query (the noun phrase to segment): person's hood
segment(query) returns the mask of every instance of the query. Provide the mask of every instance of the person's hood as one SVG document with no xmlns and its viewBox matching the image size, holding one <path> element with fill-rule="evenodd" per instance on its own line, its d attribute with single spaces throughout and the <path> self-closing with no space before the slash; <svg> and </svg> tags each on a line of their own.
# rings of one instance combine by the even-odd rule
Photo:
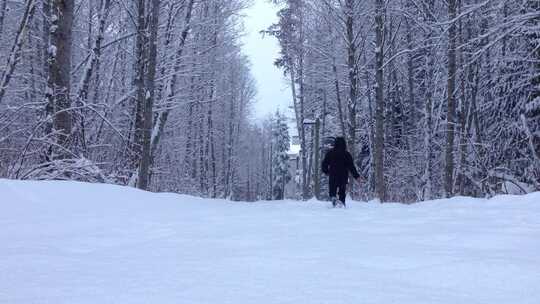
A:
<svg viewBox="0 0 540 304">
<path fill-rule="evenodd" d="M 335 140 L 334 149 L 336 150 L 345 151 L 346 149 L 346 142 L 344 138 L 342 137 L 337 137 Z"/>
</svg>

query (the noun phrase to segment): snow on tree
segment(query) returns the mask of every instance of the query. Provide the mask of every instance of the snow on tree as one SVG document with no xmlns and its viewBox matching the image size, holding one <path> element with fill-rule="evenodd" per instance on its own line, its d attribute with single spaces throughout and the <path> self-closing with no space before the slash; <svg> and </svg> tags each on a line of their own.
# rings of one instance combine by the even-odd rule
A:
<svg viewBox="0 0 540 304">
<path fill-rule="evenodd" d="M 273 118 L 261 123 L 250 118 L 257 87 L 250 70 L 250 62 L 242 52 L 242 13 L 251 3 L 247 0 L 148 0 L 126 1 L 44 0 L 0 1 L 0 177 L 22 179 L 70 179 L 128 184 L 153 191 L 172 191 L 202 196 L 247 200 L 274 199 Z M 412 202 L 451 195 L 491 196 L 513 188 L 528 192 L 540 189 L 540 63 L 538 1 L 474 0 L 446 1 L 274 0 L 280 6 L 276 24 L 264 31 L 277 39 L 281 48 L 280 58 L 270 58 L 282 69 L 290 86 L 292 110 L 301 149 L 299 160 L 299 196 L 306 200 L 315 195 L 318 178 L 316 155 L 322 147 L 315 144 L 314 126 L 304 123 L 320 118 L 320 140 L 344 135 L 368 182 L 353 189 L 355 198 Z"/>
<path fill-rule="evenodd" d="M 524 185 L 523 192 L 539 189 L 538 156 L 539 144 L 536 94 L 538 81 L 538 26 L 539 14 L 537 1 L 472 0 L 460 1 L 427 0 L 420 3 L 413 1 L 386 1 L 280 0 L 279 21 L 268 30 L 280 40 L 282 57 L 276 63 L 294 78 L 291 87 L 293 98 L 303 97 L 301 115 L 318 115 L 325 120 L 325 136 L 347 135 L 349 142 L 356 143 L 353 152 L 356 159 L 363 158 L 364 150 L 369 154 L 368 183 L 357 193 L 358 197 L 397 201 L 416 201 L 451 195 L 485 196 L 504 192 L 505 183 Z M 308 155 L 312 154 L 307 135 L 303 149 Z M 355 92 L 358 96 L 354 107 L 347 106 Z"/>
<path fill-rule="evenodd" d="M 281 113 L 278 110 L 273 117 L 272 140 L 272 174 L 273 178 L 272 182 L 273 198 L 275 200 L 280 200 L 284 199 L 285 186 L 291 179 L 289 168 L 289 159 L 288 152 L 290 148 L 290 142 L 289 129 L 286 117 Z"/>
</svg>

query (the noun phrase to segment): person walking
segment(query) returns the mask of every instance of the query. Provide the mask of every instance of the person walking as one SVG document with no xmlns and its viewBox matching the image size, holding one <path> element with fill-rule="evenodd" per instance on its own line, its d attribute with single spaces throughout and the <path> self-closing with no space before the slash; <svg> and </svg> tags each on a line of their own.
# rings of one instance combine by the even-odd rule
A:
<svg viewBox="0 0 540 304">
<path fill-rule="evenodd" d="M 350 172 L 355 180 L 360 181 L 360 176 L 357 170 L 351 155 L 347 150 L 345 138 L 341 137 L 337 137 L 335 140 L 334 147 L 326 153 L 322 165 L 322 169 L 323 173 L 329 176 L 329 193 L 333 206 L 336 207 L 338 203 L 345 207 L 346 190 Z M 338 194 L 338 198 L 336 198 L 336 194 Z"/>
</svg>

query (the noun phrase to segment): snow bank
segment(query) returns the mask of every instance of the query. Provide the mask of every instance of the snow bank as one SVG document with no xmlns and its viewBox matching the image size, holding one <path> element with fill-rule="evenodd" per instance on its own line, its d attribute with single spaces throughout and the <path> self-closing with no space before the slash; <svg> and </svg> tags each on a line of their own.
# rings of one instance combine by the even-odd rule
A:
<svg viewBox="0 0 540 304">
<path fill-rule="evenodd" d="M 328 209 L 327 204 L 315 202 L 235 203 L 219 200 L 208 200 L 173 194 L 155 194 L 124 187 L 70 182 L 29 182 L 0 180 L 0 303 L 194 303 L 238 304 L 251 303 L 415 303 L 540 303 L 540 192 L 522 196 L 502 196 L 490 200 L 463 198 L 434 201 L 415 205 L 350 203 L 351 209 Z"/>
</svg>

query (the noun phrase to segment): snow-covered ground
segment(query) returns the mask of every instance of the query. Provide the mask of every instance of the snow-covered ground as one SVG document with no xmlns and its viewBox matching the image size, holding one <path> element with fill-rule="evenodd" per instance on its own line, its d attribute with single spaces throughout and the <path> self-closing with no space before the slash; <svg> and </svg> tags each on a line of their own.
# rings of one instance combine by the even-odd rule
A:
<svg viewBox="0 0 540 304">
<path fill-rule="evenodd" d="M 456 198 L 412 205 L 351 203 L 351 209 L 329 209 L 325 203 L 315 202 L 235 203 L 219 200 L 207 200 L 173 194 L 154 194 L 123 187 L 69 182 L 28 182 L 0 180 L 0 303 L 86 303 L 93 304 L 116 303 L 190 303 L 197 304 L 296 303 L 367 303 L 468 303 L 540 303 L 540 193 L 523 196 L 502 196 L 491 200 Z"/>
</svg>

